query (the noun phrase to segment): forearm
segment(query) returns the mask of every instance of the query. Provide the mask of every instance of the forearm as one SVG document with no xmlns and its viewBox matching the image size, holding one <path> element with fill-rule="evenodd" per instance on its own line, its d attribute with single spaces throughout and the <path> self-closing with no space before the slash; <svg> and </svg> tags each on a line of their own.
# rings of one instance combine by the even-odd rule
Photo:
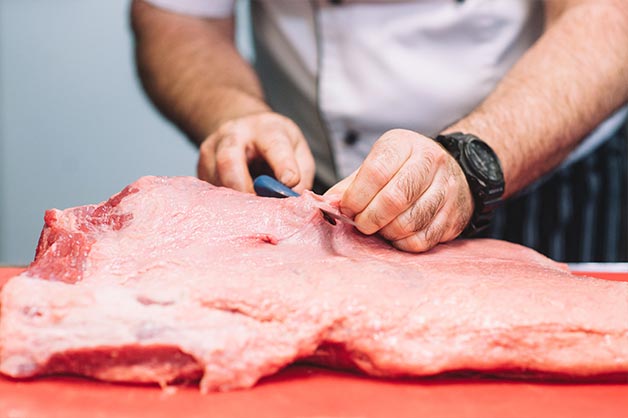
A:
<svg viewBox="0 0 628 418">
<path fill-rule="evenodd" d="M 628 1 L 616 1 L 593 0 L 594 1 L 564 2 L 552 1 L 547 4 L 547 20 L 546 31 L 538 41 L 516 64 L 481 105 L 467 116 L 448 128 L 446 132 L 462 131 L 476 134 L 491 145 L 501 160 L 506 182 L 505 197 L 514 194 L 560 163 L 581 139 L 616 109 L 628 100 Z"/>
<path fill-rule="evenodd" d="M 237 52 L 233 38 L 233 19 L 207 20 L 165 12 L 149 5 L 140 0 L 134 0 L 132 7 L 132 23 L 136 38 L 136 59 L 141 80 L 148 94 L 159 109 L 198 144 L 227 120 L 269 110 L 263 99 L 263 94 L 258 81 L 251 67 Z"/>
</svg>

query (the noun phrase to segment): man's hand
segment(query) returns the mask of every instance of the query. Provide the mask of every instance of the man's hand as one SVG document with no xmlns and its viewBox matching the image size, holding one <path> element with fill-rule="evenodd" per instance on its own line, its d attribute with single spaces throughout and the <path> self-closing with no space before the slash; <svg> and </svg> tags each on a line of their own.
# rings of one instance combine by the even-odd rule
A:
<svg viewBox="0 0 628 418">
<path fill-rule="evenodd" d="M 226 122 L 201 143 L 198 165 L 198 177 L 216 185 L 220 185 L 246 192 L 253 192 L 252 178 L 267 170 L 279 180 L 299 193 L 312 187 L 315 170 L 315 163 L 306 141 L 300 130 L 290 119 L 273 112 L 264 112 L 246 116 Z"/>
<path fill-rule="evenodd" d="M 460 234 L 470 220 L 473 210 L 473 202 L 467 181 L 459 165 L 439 144 L 424 136 L 412 131 L 397 129 L 386 132 L 374 145 L 370 153 L 357 171 L 331 188 L 326 194 L 341 194 L 341 212 L 349 216 L 354 216 L 359 230 L 366 234 L 379 233 L 396 247 L 404 251 L 417 252 L 427 251 L 438 243 L 452 240 Z"/>
<path fill-rule="evenodd" d="M 314 161 L 302 133 L 292 121 L 271 111 L 265 100 L 261 86 L 253 68 L 239 53 L 235 44 L 235 16 L 220 18 L 206 18 L 171 12 L 139 0 L 134 0 L 131 7 L 133 28 L 136 36 L 136 54 L 139 73 L 144 86 L 154 102 L 165 115 L 179 126 L 200 148 L 198 175 L 200 179 L 239 190 L 253 192 L 251 176 L 262 173 L 271 174 L 299 192 L 312 186 L 314 174 Z"/>
</svg>

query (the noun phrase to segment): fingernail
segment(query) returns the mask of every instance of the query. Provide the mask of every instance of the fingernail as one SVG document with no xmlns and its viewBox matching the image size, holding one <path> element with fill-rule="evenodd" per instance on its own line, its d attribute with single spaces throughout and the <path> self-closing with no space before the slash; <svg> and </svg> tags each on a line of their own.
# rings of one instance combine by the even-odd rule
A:
<svg viewBox="0 0 628 418">
<path fill-rule="evenodd" d="M 296 174 L 293 170 L 289 169 L 285 170 L 281 176 L 279 180 L 283 183 L 287 185 L 291 183 L 294 179 Z"/>
</svg>

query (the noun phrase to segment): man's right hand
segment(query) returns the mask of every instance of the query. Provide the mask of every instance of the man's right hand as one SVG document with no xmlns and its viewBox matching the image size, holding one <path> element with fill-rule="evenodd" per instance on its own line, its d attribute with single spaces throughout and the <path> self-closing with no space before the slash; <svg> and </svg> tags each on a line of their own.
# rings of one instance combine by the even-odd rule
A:
<svg viewBox="0 0 628 418">
<path fill-rule="evenodd" d="M 198 165 L 198 177 L 215 185 L 223 186 L 246 192 L 253 192 L 253 177 L 263 173 L 254 171 L 256 166 L 267 165 L 278 180 L 300 193 L 312 187 L 315 173 L 315 163 L 305 138 L 296 124 L 286 117 L 273 112 L 265 112 L 244 116 L 224 123 L 201 143 Z"/>
</svg>

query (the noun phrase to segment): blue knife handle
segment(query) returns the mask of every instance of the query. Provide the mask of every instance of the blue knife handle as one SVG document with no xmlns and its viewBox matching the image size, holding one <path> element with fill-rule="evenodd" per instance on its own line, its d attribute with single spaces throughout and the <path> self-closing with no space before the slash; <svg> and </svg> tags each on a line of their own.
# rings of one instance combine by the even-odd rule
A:
<svg viewBox="0 0 628 418">
<path fill-rule="evenodd" d="M 275 179 L 269 176 L 265 175 L 260 175 L 255 179 L 253 184 L 255 192 L 258 196 L 280 198 L 295 197 L 300 195 L 282 183 Z"/>
</svg>

